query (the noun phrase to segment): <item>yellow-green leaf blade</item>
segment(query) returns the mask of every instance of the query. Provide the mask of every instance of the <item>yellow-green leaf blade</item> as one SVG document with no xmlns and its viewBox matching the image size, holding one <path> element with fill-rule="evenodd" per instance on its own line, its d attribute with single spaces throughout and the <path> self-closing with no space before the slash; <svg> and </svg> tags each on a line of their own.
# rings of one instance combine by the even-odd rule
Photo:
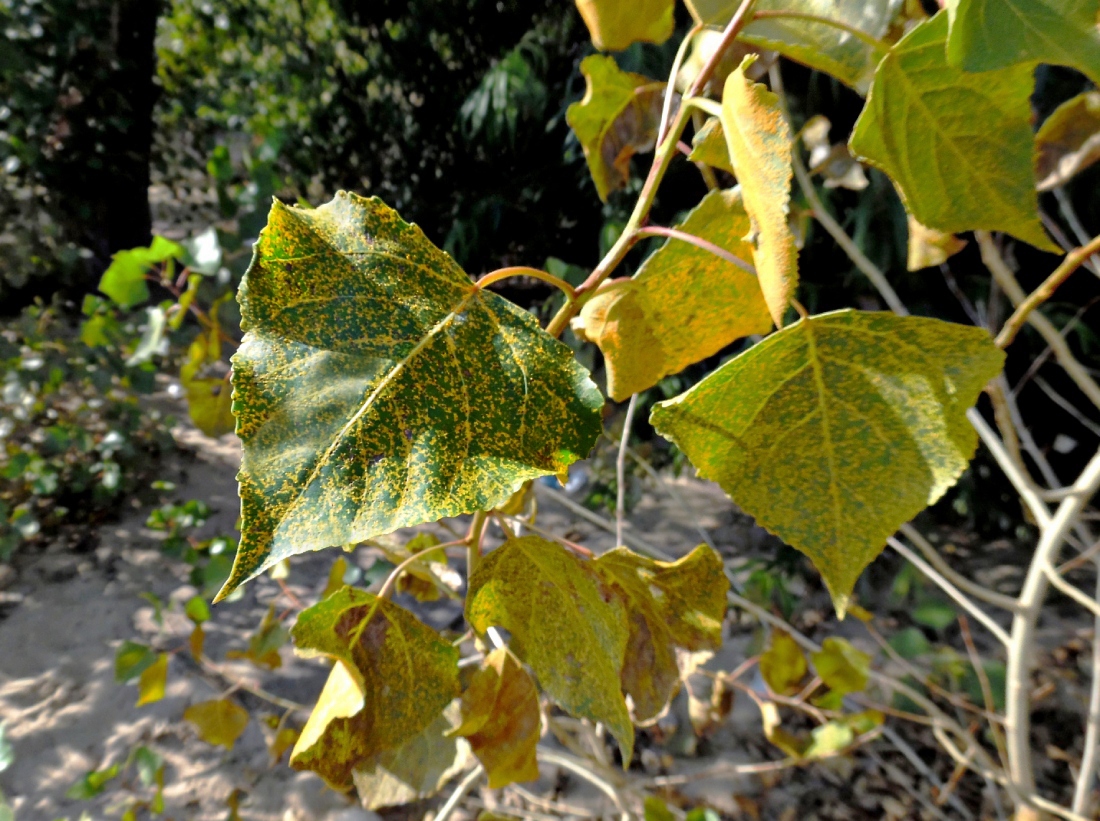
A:
<svg viewBox="0 0 1100 821">
<path fill-rule="evenodd" d="M 752 220 L 756 251 L 755 258 L 761 290 L 775 325 L 782 328 L 784 314 L 797 287 L 797 248 L 788 223 L 791 170 L 792 137 L 776 96 L 761 84 L 750 82 L 743 72 L 753 58 L 749 57 L 727 78 L 722 98 L 721 121 L 730 156 L 741 190 L 745 209 Z"/>
<path fill-rule="evenodd" d="M 630 634 L 621 675 L 623 690 L 633 698 L 635 720 L 640 723 L 650 722 L 662 715 L 681 677 L 675 648 L 693 652 L 717 650 L 721 643 L 721 631 L 729 585 L 720 556 L 708 546 L 701 545 L 677 562 L 660 562 L 636 554 L 626 548 L 618 548 L 602 555 L 594 563 L 594 567 L 622 596 L 629 621 Z"/>
<path fill-rule="evenodd" d="M 434 721 L 458 692 L 458 650 L 433 630 L 399 606 L 361 590 L 345 587 L 302 613 L 292 632 L 296 647 L 306 654 L 322 654 L 339 660 L 292 754 L 292 766 L 314 770 L 337 789 L 350 785 L 354 769 L 367 765 L 382 752 L 396 750 Z"/>
<path fill-rule="evenodd" d="M 691 162 L 698 162 L 734 174 L 734 169 L 730 159 L 729 151 L 719 118 L 715 117 L 709 117 L 703 126 L 694 136 L 692 142 L 692 150 L 688 158 Z"/>
<path fill-rule="evenodd" d="M 559 545 L 531 535 L 510 540 L 480 560 L 470 582 L 466 603 L 467 622 L 480 633 L 495 625 L 511 631 L 511 648 L 533 669 L 542 688 L 570 713 L 604 723 L 619 742 L 624 761 L 630 761 L 633 747 L 633 730 L 619 680 L 628 638 L 627 618 L 618 599 L 591 566 Z"/>
<path fill-rule="evenodd" d="M 1002 367 L 1003 355 L 984 330 L 923 318 L 848 311 L 807 318 L 773 335 L 714 372 L 687 393 L 656 406 L 650 418 L 656 429 L 683 449 L 702 476 L 718 482 L 734 501 L 763 525 L 809 557 L 824 578 L 841 613 L 861 571 L 881 551 L 888 536 L 945 492 L 965 470 L 976 447 L 976 435 L 965 416 L 985 385 Z"/>
<path fill-rule="evenodd" d="M 139 695 L 135 707 L 157 702 L 164 698 L 167 683 L 168 655 L 164 653 L 159 653 L 155 662 L 143 671 L 140 676 L 138 685 Z"/>
<path fill-rule="evenodd" d="M 249 719 L 249 712 L 230 699 L 215 699 L 190 706 L 184 712 L 184 718 L 195 726 L 201 738 L 208 743 L 224 747 L 231 751 L 236 741 L 246 729 Z"/>
<path fill-rule="evenodd" d="M 580 318 L 584 336 L 599 346 L 606 360 L 609 395 L 619 402 L 656 384 L 659 380 L 711 355 L 740 337 L 770 331 L 772 322 L 756 276 L 710 252 L 677 239 L 671 239 L 647 259 L 633 279 L 615 281 L 583 305 Z M 751 231 L 750 221 L 737 192 L 717 190 L 709 192 L 678 228 L 710 242 L 751 264 L 754 248 L 742 238 Z"/>
<path fill-rule="evenodd" d="M 773 630 L 769 647 L 760 657 L 759 666 L 762 677 L 772 691 L 780 695 L 789 695 L 797 691 L 799 684 L 806 675 L 808 667 L 806 659 L 800 646 L 787 632 L 780 630 Z"/>
<path fill-rule="evenodd" d="M 239 477 L 243 525 L 233 573 L 221 595 L 292 554 L 353 543 L 402 527 L 493 507 L 505 501 L 525 480 L 559 472 L 588 453 L 600 430 L 601 396 L 568 347 L 543 332 L 531 315 L 499 297 L 475 287 L 452 260 L 380 201 L 341 193 L 331 202 L 313 210 L 274 205 L 239 294 L 246 337 L 233 359 L 234 410 L 244 453 Z"/>
<path fill-rule="evenodd" d="M 978 229 L 1003 231 L 1044 250 L 1058 251 L 1045 234 L 1038 217 L 1029 98 L 1033 87 L 1031 67 L 1017 66 L 975 75 L 949 66 L 945 59 L 948 19 L 943 12 L 909 32 L 880 64 L 866 104 L 849 139 L 853 155 L 881 169 L 895 182 L 909 213 L 924 225 L 948 234 Z"/>
<path fill-rule="evenodd" d="M 578 9 L 589 31 L 594 47 L 606 51 L 620 51 L 636 42 L 663 43 L 671 36 L 674 26 L 674 0 L 575 0 Z"/>
<path fill-rule="evenodd" d="M 1019 64 L 1045 63 L 1073 67 L 1084 73 L 1095 82 L 1100 82 L 1100 31 L 1097 26 L 1099 8 L 1094 0 L 948 0 L 945 4 L 950 23 L 950 32 L 947 44 L 947 62 L 968 72 L 985 72 Z"/>
<path fill-rule="evenodd" d="M 582 100 L 569 106 L 565 117 L 581 145 L 600 200 L 606 201 L 609 193 L 625 186 L 629 178 L 629 161 L 634 154 L 651 150 L 654 146 L 661 113 L 665 84 L 637 74 L 621 71 L 612 57 L 605 55 L 591 55 L 582 61 L 580 68 L 586 79 L 586 92 Z"/>
<path fill-rule="evenodd" d="M 833 692 L 839 695 L 862 691 L 867 686 L 871 657 L 853 646 L 845 639 L 837 637 L 829 637 L 823 641 L 821 650 L 811 656 L 814 666 L 822 680 Z"/>
<path fill-rule="evenodd" d="M 539 777 L 536 755 L 541 716 L 535 682 L 507 648 L 499 648 L 488 655 L 473 677 L 462 699 L 462 722 L 450 734 L 465 737 L 486 771 L 491 789 L 501 788 L 510 783 L 535 780 Z"/>
</svg>

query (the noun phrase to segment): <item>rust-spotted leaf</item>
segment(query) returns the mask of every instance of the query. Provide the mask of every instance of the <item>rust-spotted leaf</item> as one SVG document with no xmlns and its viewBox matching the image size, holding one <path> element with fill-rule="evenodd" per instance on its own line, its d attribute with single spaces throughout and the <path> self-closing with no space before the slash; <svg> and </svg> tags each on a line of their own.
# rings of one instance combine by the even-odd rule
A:
<svg viewBox="0 0 1100 821">
<path fill-rule="evenodd" d="M 655 561 L 621 547 L 604 554 L 592 564 L 622 598 L 629 621 L 630 631 L 621 677 L 623 690 L 633 699 L 635 722 L 642 724 L 657 720 L 663 713 L 681 679 L 676 648 L 693 653 L 717 650 L 721 644 L 723 619 L 729 587 L 721 557 L 711 548 L 701 545 L 676 562 Z"/>
<path fill-rule="evenodd" d="M 716 480 L 747 513 L 809 557 L 825 579 L 839 612 L 843 613 L 858 575 L 882 550 L 888 536 L 950 488 L 966 468 L 977 446 L 976 434 L 964 415 L 986 385 L 1001 369 L 1004 356 L 984 330 L 931 319 L 846 310 L 804 319 L 773 335 L 715 371 L 685 394 L 656 406 L 650 418 L 657 430 L 682 448 L 703 477 Z"/>
<path fill-rule="evenodd" d="M 722 97 L 721 122 L 729 153 L 740 186 L 745 208 L 752 222 L 752 238 L 756 251 L 756 268 L 765 301 L 776 326 L 782 328 L 784 315 L 797 287 L 798 276 L 796 243 L 788 222 L 791 175 L 792 137 L 776 95 L 761 84 L 751 82 L 745 75 L 745 71 L 755 58 L 749 57 L 727 78 Z"/>
<path fill-rule="evenodd" d="M 369 764 L 380 753 L 395 750 L 434 721 L 449 702 L 458 695 L 458 650 L 400 606 L 361 590 L 346 587 L 300 614 L 292 633 L 298 651 L 305 655 L 323 655 L 339 660 L 292 754 L 292 766 L 317 772 L 331 785 L 341 789 L 351 785 L 353 770 Z"/>
<path fill-rule="evenodd" d="M 540 712 L 536 685 L 532 678 L 507 648 L 498 648 L 488 655 L 473 677 L 461 700 L 462 722 L 449 734 L 465 737 L 486 771 L 491 789 L 501 788 L 510 783 L 535 780 L 539 777 L 536 755 L 536 748 L 540 732 Z"/>
<path fill-rule="evenodd" d="M 567 109 L 566 119 L 580 143 L 600 199 L 605 202 L 609 193 L 625 186 L 629 178 L 629 163 L 633 154 L 651 150 L 655 144 L 660 118 L 665 84 L 637 74 L 621 71 L 612 57 L 604 55 L 591 55 L 583 60 L 580 67 L 587 84 L 584 98 Z"/>
<path fill-rule="evenodd" d="M 466 603 L 467 622 L 480 633 L 495 625 L 511 631 L 511 648 L 533 669 L 542 688 L 571 714 L 604 723 L 618 741 L 625 763 L 632 759 L 633 729 L 619 680 L 629 636 L 628 620 L 619 597 L 591 566 L 559 545 L 532 535 L 509 540 L 480 561 L 471 577 Z"/>
<path fill-rule="evenodd" d="M 527 479 L 558 474 L 587 454 L 600 431 L 601 396 L 568 347 L 543 332 L 532 315 L 496 295 L 475 287 L 452 259 L 380 201 L 343 193 L 316 210 L 274 204 L 239 292 L 245 338 L 233 359 L 234 410 L 244 451 L 239 476 L 243 530 L 233 572 L 219 596 L 291 555 L 330 546 L 351 544 L 403 527 L 501 505 Z"/>
<path fill-rule="evenodd" d="M 213 745 L 222 746 L 231 751 L 237 740 L 243 733 L 249 721 L 249 713 L 232 699 L 217 699 L 199 703 L 188 707 L 184 712 L 184 718 L 195 726 L 201 739 Z"/>
<path fill-rule="evenodd" d="M 575 0 L 578 9 L 588 29 L 594 46 L 600 50 L 619 51 L 636 42 L 663 43 L 672 35 L 674 24 L 674 0 Z"/>
<path fill-rule="evenodd" d="M 866 104 L 853 130 L 849 143 L 852 154 L 884 171 L 895 182 L 909 213 L 924 225 L 947 234 L 980 229 L 1006 232 L 1043 250 L 1058 251 L 1046 235 L 1039 220 L 1034 168 L 1030 99 L 1033 87 L 1032 67 L 1021 65 L 973 75 L 947 65 L 945 54 L 948 26 L 946 13 L 942 12 L 916 27 L 900 41 L 880 63 Z"/>
<path fill-rule="evenodd" d="M 768 332 L 773 324 L 756 276 L 709 251 L 675 238 L 670 240 L 650 256 L 633 278 L 613 281 L 585 303 L 575 328 L 601 348 L 606 360 L 608 394 L 618 402 L 653 386 L 661 379 L 711 355 L 740 337 Z M 699 237 L 751 264 L 754 248 L 743 239 L 752 229 L 738 192 L 717 190 L 709 192 L 678 229 Z"/>
</svg>

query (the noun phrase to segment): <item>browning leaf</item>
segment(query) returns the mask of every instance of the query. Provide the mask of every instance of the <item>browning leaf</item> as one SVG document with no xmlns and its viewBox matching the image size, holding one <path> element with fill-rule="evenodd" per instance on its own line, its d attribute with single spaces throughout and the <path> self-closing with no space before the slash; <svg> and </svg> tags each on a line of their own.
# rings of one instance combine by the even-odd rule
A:
<svg viewBox="0 0 1100 821">
<path fill-rule="evenodd" d="M 1035 137 L 1037 152 L 1036 164 L 1037 188 L 1041 191 L 1047 191 L 1063 185 L 1076 174 L 1100 160 L 1100 92 L 1090 91 L 1081 94 L 1061 104 L 1043 123 Z"/>
</svg>

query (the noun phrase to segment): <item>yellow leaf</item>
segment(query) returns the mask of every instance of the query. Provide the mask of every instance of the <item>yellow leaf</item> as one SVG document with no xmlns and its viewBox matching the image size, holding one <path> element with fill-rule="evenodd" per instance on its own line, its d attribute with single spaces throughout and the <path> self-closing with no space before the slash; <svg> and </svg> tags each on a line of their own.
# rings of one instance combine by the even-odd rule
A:
<svg viewBox="0 0 1100 821">
<path fill-rule="evenodd" d="M 591 55 L 581 62 L 580 68 L 586 79 L 586 93 L 582 100 L 569 106 L 565 117 L 581 145 L 600 199 L 606 201 L 609 193 L 625 186 L 629 178 L 630 160 L 634 154 L 651 150 L 656 140 L 665 88 L 665 84 L 640 75 L 621 71 L 612 57 L 604 55 Z"/>
<path fill-rule="evenodd" d="M 862 691 L 867 685 L 871 656 L 857 649 L 844 639 L 837 637 L 829 637 L 823 641 L 821 651 L 813 654 L 812 659 L 815 669 L 825 684 L 835 693 L 841 695 Z"/>
<path fill-rule="evenodd" d="M 764 297 L 776 326 L 782 327 L 784 315 L 798 285 L 797 249 L 788 221 L 790 188 L 792 137 L 775 95 L 764 86 L 747 80 L 744 72 L 755 58 L 749 57 L 727 78 L 722 99 L 722 125 L 733 166 L 742 192 L 745 208 L 753 223 L 756 267 Z"/>
<path fill-rule="evenodd" d="M 730 158 L 729 151 L 719 118 L 712 117 L 707 119 L 703 126 L 694 136 L 692 142 L 692 150 L 688 158 L 692 162 L 702 163 L 734 175 L 734 170 Z"/>
<path fill-rule="evenodd" d="M 967 242 L 952 234 L 943 232 L 924 226 L 911 215 L 908 215 L 908 243 L 907 270 L 915 271 L 941 264 L 967 246 Z"/>
<path fill-rule="evenodd" d="M 292 754 L 291 762 L 296 768 L 314 770 L 337 790 L 351 786 L 353 769 L 369 765 L 380 753 L 398 749 L 434 721 L 458 692 L 458 649 L 399 606 L 358 589 L 346 587 L 301 613 L 293 630 L 296 649 L 305 656 L 322 655 L 339 660 Z"/>
<path fill-rule="evenodd" d="M 855 734 L 852 728 L 844 722 L 833 720 L 815 728 L 812 732 L 812 741 L 803 753 L 806 758 L 824 758 L 842 751 L 854 741 Z"/>
<path fill-rule="evenodd" d="M 192 343 L 188 350 L 187 358 L 180 369 L 180 382 L 187 395 L 189 413 L 197 428 L 209 436 L 215 437 L 234 431 L 235 421 L 232 411 L 232 392 L 230 383 L 225 377 L 229 370 L 223 367 L 220 374 L 210 369 L 220 363 L 221 353 L 220 327 L 217 321 L 217 302 L 210 312 L 212 326 L 201 333 Z"/>
<path fill-rule="evenodd" d="M 603 554 L 592 565 L 621 597 L 628 616 L 630 633 L 621 674 L 622 688 L 634 701 L 634 720 L 641 725 L 655 720 L 663 714 L 680 680 L 681 671 L 677 661 L 677 648 L 694 653 L 717 650 L 721 643 L 722 623 L 726 609 L 729 586 L 720 556 L 708 546 L 701 545 L 677 562 L 658 562 L 621 547 Z"/>
<path fill-rule="evenodd" d="M 273 763 L 278 763 L 286 751 L 290 749 L 297 741 L 300 735 L 300 730 L 287 727 L 282 727 L 277 730 L 274 738 L 269 748 Z"/>
<path fill-rule="evenodd" d="M 762 677 L 772 691 L 780 695 L 787 695 L 796 691 L 799 684 L 805 676 L 808 668 L 806 659 L 798 643 L 787 633 L 781 630 L 772 630 L 771 642 L 767 650 L 761 655 L 759 664 Z"/>
<path fill-rule="evenodd" d="M 348 566 L 347 560 L 343 557 L 338 557 L 334 562 L 330 570 L 326 585 L 319 598 L 324 599 L 344 586 L 344 580 Z"/>
<path fill-rule="evenodd" d="M 674 0 L 576 0 L 576 5 L 589 31 L 594 47 L 606 51 L 621 51 L 636 42 L 663 43 L 672 35 L 674 24 Z"/>
<path fill-rule="evenodd" d="M 138 686 L 139 696 L 135 706 L 141 706 L 145 704 L 154 703 L 164 698 L 167 678 L 168 657 L 167 653 L 160 653 L 152 664 L 141 673 Z"/>
<path fill-rule="evenodd" d="M 230 699 L 216 699 L 192 705 L 185 710 L 184 718 L 196 727 L 201 738 L 208 743 L 222 746 L 231 751 L 236 741 L 246 729 L 249 719 L 249 712 Z"/>
<path fill-rule="evenodd" d="M 462 697 L 462 723 L 449 734 L 466 737 L 487 772 L 491 789 L 497 789 L 514 782 L 536 780 L 539 776 L 536 755 L 536 748 L 540 732 L 540 712 L 536 685 L 515 657 L 505 648 L 498 648 L 487 656 Z"/>
<path fill-rule="evenodd" d="M 591 566 L 557 544 L 532 535 L 509 540 L 483 558 L 470 579 L 466 605 L 467 621 L 479 634 L 496 625 L 511 631 L 511 648 L 533 669 L 542 688 L 571 714 L 604 723 L 619 743 L 623 761 L 629 763 L 633 749 L 633 729 L 619 679 L 629 636 L 629 625 L 620 599 Z"/>
<path fill-rule="evenodd" d="M 198 662 L 202 657 L 204 652 L 205 634 L 201 624 L 196 624 L 192 630 L 189 639 L 189 648 L 193 658 Z"/>
<path fill-rule="evenodd" d="M 656 384 L 659 380 L 719 351 L 738 338 L 768 332 L 773 325 L 756 276 L 704 249 L 672 238 L 648 258 L 633 278 L 613 281 L 585 303 L 575 326 L 582 326 L 584 338 L 597 343 L 606 358 L 608 394 L 619 402 Z M 752 230 L 738 192 L 717 190 L 709 192 L 678 228 L 712 243 L 751 264 L 754 248 L 742 238 Z"/>
<path fill-rule="evenodd" d="M 761 713 L 764 733 L 767 740 L 794 759 L 801 759 L 806 745 L 802 739 L 782 728 L 780 714 L 777 706 L 772 702 L 761 702 L 759 706 Z"/>
<path fill-rule="evenodd" d="M 511 516 L 527 515 L 529 510 L 533 512 L 538 507 L 533 487 L 533 481 L 529 480 L 520 487 L 507 502 L 497 508 L 500 513 Z"/>
</svg>

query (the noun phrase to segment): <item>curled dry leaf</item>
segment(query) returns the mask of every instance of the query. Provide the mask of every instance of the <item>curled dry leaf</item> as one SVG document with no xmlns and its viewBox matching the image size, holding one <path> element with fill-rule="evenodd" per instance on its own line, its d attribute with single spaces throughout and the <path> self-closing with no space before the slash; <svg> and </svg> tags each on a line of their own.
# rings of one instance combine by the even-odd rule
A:
<svg viewBox="0 0 1100 821">
<path fill-rule="evenodd" d="M 908 215 L 908 237 L 907 270 L 912 271 L 939 265 L 966 247 L 968 242 L 952 234 L 944 233 L 927 227 L 918 222 L 912 215 Z"/>
</svg>

